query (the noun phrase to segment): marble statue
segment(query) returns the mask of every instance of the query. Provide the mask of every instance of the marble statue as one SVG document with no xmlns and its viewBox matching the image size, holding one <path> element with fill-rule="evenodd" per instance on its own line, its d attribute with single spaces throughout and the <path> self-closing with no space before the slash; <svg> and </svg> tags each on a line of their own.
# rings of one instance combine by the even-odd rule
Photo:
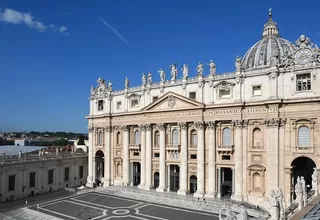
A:
<svg viewBox="0 0 320 220">
<path fill-rule="evenodd" d="M 209 66 L 209 71 L 211 76 L 215 75 L 216 73 L 216 64 L 212 61 L 214 60 L 210 60 L 210 63 L 206 64 Z"/>
<path fill-rule="evenodd" d="M 182 68 L 181 71 L 182 69 L 183 79 L 187 79 L 188 77 L 188 65 L 187 64 L 183 64 Z"/>
<path fill-rule="evenodd" d="M 237 56 L 235 64 L 236 68 L 236 70 L 238 73 L 241 69 L 241 57 Z"/>
<path fill-rule="evenodd" d="M 125 77 L 125 89 L 127 90 L 129 87 L 129 81 L 128 77 Z"/>
<path fill-rule="evenodd" d="M 163 69 L 161 68 L 162 69 L 158 70 L 158 72 L 160 75 L 160 81 L 163 82 L 165 81 L 165 73 Z"/>
<path fill-rule="evenodd" d="M 149 85 L 153 84 L 152 83 L 152 74 L 149 70 L 148 75 L 148 80 L 147 80 Z"/>
<path fill-rule="evenodd" d="M 297 178 L 297 181 L 295 186 L 295 190 L 296 200 L 299 205 L 299 210 L 301 210 L 302 206 L 303 199 L 302 194 L 302 187 L 299 175 Z"/>
<path fill-rule="evenodd" d="M 147 81 L 146 74 L 144 73 L 142 73 L 142 86 L 145 86 Z"/>
<path fill-rule="evenodd" d="M 105 83 L 105 80 L 99 77 L 97 81 L 98 84 L 100 85 Z"/>
<path fill-rule="evenodd" d="M 198 74 L 196 75 L 201 76 L 203 75 L 204 64 L 203 66 L 203 64 L 199 62 L 199 63 L 196 69 Z"/>
<path fill-rule="evenodd" d="M 274 219 L 279 220 L 284 220 L 285 218 L 285 212 L 283 204 L 283 194 L 281 189 L 279 188 L 275 189 L 277 190 L 271 190 L 270 193 L 270 202 L 271 206 L 275 208 L 274 213 Z"/>
<path fill-rule="evenodd" d="M 312 176 L 311 175 L 312 179 L 312 190 L 316 191 L 316 195 L 318 191 L 318 172 L 316 167 L 314 167 L 313 170 L 314 170 Z"/>
<path fill-rule="evenodd" d="M 109 80 L 108 83 L 108 90 L 111 91 L 112 91 L 112 85 L 113 87 L 111 80 Z"/>
<path fill-rule="evenodd" d="M 171 81 L 175 81 L 177 77 L 178 71 L 176 65 L 177 64 L 173 64 L 168 67 L 171 68 Z"/>
<path fill-rule="evenodd" d="M 302 192 L 303 206 L 306 206 L 308 202 L 307 201 L 307 190 L 305 181 L 303 176 L 301 176 L 300 179 L 301 184 Z"/>
<path fill-rule="evenodd" d="M 94 95 L 95 93 L 95 89 L 93 85 L 91 87 L 91 95 Z"/>
</svg>

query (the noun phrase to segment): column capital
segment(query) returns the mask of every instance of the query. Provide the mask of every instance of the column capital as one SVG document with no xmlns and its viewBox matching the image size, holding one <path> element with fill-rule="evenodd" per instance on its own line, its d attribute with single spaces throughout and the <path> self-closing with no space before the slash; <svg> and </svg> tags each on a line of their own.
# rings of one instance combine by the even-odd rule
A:
<svg viewBox="0 0 320 220">
<path fill-rule="evenodd" d="M 122 126 L 121 126 L 115 125 L 117 126 L 113 126 L 113 130 L 115 131 L 119 131 L 122 130 Z"/>
<path fill-rule="evenodd" d="M 182 122 L 178 123 L 178 124 L 181 130 L 187 130 L 188 128 L 188 124 L 185 122 Z"/>
<path fill-rule="evenodd" d="M 88 132 L 91 133 L 94 131 L 94 127 L 88 127 Z"/>
<path fill-rule="evenodd" d="M 164 123 L 159 123 L 154 126 L 154 127 L 159 130 L 162 131 L 166 130 L 165 129 L 165 127 Z"/>
<path fill-rule="evenodd" d="M 145 127 L 146 132 L 147 131 L 151 131 L 152 128 L 150 124 L 146 124 Z"/>
<path fill-rule="evenodd" d="M 112 126 L 106 126 L 105 129 L 106 132 L 111 132 L 113 128 Z"/>
<path fill-rule="evenodd" d="M 268 127 L 274 128 L 275 127 L 279 127 L 280 123 L 280 118 L 273 118 L 269 119 L 266 119 L 265 121 L 265 125 Z"/>
<path fill-rule="evenodd" d="M 206 127 L 210 130 L 211 130 L 215 129 L 216 125 L 215 126 L 215 121 L 209 121 L 207 122 L 206 123 Z"/>
<path fill-rule="evenodd" d="M 280 127 L 284 127 L 286 125 L 287 119 L 281 118 L 279 124 Z"/>
<path fill-rule="evenodd" d="M 145 125 L 143 124 L 142 124 L 138 126 L 140 131 L 145 131 L 146 129 Z"/>
<path fill-rule="evenodd" d="M 123 125 L 122 127 L 121 125 L 121 130 L 126 132 L 127 130 L 128 132 L 129 128 L 127 125 Z"/>
<path fill-rule="evenodd" d="M 205 126 L 205 123 L 202 121 L 197 121 L 199 122 L 195 122 L 191 124 L 190 123 L 190 127 L 196 128 L 198 130 L 204 130 Z"/>
</svg>

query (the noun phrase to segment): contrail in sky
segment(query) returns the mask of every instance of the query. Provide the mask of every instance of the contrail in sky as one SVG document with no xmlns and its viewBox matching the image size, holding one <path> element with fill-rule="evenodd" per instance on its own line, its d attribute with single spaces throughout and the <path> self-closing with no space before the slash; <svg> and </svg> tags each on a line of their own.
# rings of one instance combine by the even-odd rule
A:
<svg viewBox="0 0 320 220">
<path fill-rule="evenodd" d="M 99 17 L 102 23 L 114 32 L 122 41 L 128 45 L 128 42 L 123 38 L 125 37 L 122 37 L 120 33 L 108 23 L 101 17 Z"/>
</svg>

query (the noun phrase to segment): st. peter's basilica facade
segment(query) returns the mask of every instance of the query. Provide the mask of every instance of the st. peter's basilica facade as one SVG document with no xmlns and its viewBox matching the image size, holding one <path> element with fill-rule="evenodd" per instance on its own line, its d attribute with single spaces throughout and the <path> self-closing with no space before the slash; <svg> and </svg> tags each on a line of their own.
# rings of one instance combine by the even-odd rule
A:
<svg viewBox="0 0 320 220">
<path fill-rule="evenodd" d="M 243 58 L 237 57 L 235 61 L 235 71 L 216 75 L 216 64 L 211 60 L 205 65 L 201 63 L 195 68 L 189 68 L 185 63 L 179 71 L 176 64 L 169 65 L 170 78 L 166 79 L 165 69 L 159 69 L 160 82 L 152 82 L 152 73 L 143 74 L 141 86 L 130 87 L 128 77 L 124 82 L 124 90 L 114 91 L 111 83 L 99 78 L 97 86 L 91 88 L 90 113 L 87 117 L 88 121 L 90 143 L 87 185 L 101 184 L 105 186 L 114 185 L 132 185 L 146 190 L 155 189 L 159 191 L 174 191 L 181 195 L 190 194 L 200 197 L 231 197 L 232 199 L 246 201 L 264 206 L 270 196 L 270 190 L 282 189 L 285 208 L 295 199 L 294 187 L 298 176 L 303 176 L 309 191 L 313 185 L 311 176 L 320 166 L 320 121 L 320 50 L 303 34 L 294 44 L 280 37 L 277 25 L 273 20 L 271 10 L 268 20 L 263 29 L 262 38 L 247 51 Z"/>
</svg>

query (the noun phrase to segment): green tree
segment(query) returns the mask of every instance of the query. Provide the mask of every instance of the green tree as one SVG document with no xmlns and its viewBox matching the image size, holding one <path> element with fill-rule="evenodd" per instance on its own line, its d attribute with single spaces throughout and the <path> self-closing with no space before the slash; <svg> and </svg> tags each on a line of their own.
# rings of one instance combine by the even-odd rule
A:
<svg viewBox="0 0 320 220">
<path fill-rule="evenodd" d="M 84 138 L 83 134 L 82 136 L 81 134 L 79 137 L 78 143 L 76 144 L 81 145 L 85 145 Z"/>
<path fill-rule="evenodd" d="M 58 140 L 55 142 L 56 147 L 57 146 L 67 146 L 68 145 L 68 141 L 64 138 L 62 138 Z"/>
</svg>

